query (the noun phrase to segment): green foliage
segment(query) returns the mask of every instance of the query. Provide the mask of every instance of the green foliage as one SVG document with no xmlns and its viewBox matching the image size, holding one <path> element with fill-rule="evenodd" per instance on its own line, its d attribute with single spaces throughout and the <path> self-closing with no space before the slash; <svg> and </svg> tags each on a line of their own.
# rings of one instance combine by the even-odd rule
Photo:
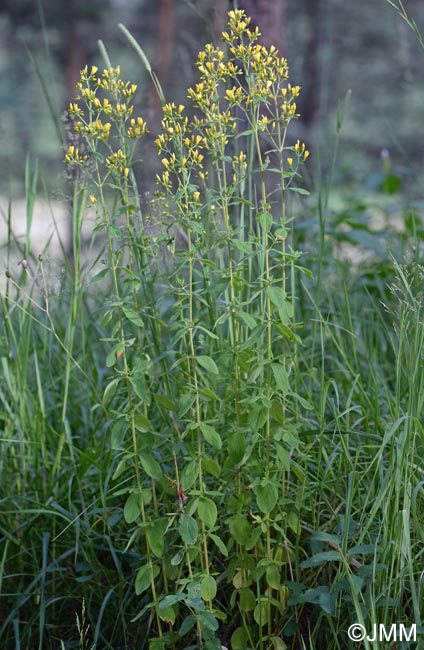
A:
<svg viewBox="0 0 424 650">
<path fill-rule="evenodd" d="M 142 215 L 134 170 L 139 163 L 138 143 L 147 132 L 145 121 L 131 112 L 136 86 L 122 81 L 119 68 L 82 70 L 77 99 L 70 106 L 76 136 L 64 158 L 75 170 L 73 263 L 60 300 L 49 291 L 45 256 L 23 261 L 19 279 L 8 270 L 8 284 L 0 304 L 2 310 L 0 413 L 2 428 L 0 529 L 3 542 L 0 570 L 2 620 L 0 635 L 5 647 L 71 647 L 232 650 L 350 647 L 346 632 L 351 623 L 421 623 L 420 558 L 423 536 L 422 459 L 424 438 L 421 422 L 423 385 L 422 268 L 415 262 L 389 262 L 379 237 L 363 218 L 367 206 L 356 200 L 334 209 L 327 198 L 318 202 L 320 232 L 316 236 L 295 217 L 308 206 L 299 171 L 308 154 L 304 143 L 290 143 L 289 124 L 297 117 L 295 100 L 301 89 L 289 83 L 287 62 L 272 48 L 261 47 L 243 12 L 233 11 L 223 36 L 224 50 L 208 44 L 198 57 L 199 82 L 189 91 L 190 109 L 166 103 L 156 144 L 164 167 L 148 215 Z M 382 261 L 359 278 L 331 253 L 344 239 L 379 249 Z M 87 282 L 81 254 L 81 222 L 87 210 L 97 211 L 93 245 L 104 268 Z M 389 172 L 378 184 L 381 193 L 396 194 L 399 182 Z M 405 242 L 421 237 L 416 218 L 408 214 Z M 299 242 L 313 252 L 305 270 Z M 38 182 L 27 168 L 28 197 Z"/>
</svg>

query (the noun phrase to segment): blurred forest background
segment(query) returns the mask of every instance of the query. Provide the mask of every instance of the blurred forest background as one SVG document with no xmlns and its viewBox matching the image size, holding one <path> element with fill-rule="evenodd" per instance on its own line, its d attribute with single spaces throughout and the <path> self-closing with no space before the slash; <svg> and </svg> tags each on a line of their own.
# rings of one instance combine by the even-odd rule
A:
<svg viewBox="0 0 424 650">
<path fill-rule="evenodd" d="M 148 75 L 118 29 L 118 23 L 124 23 L 142 46 L 159 78 L 168 101 L 186 102 L 186 88 L 195 82 L 194 58 L 205 42 L 217 40 L 226 20 L 226 12 L 235 4 L 223 0 L 0 0 L 0 105 L 0 162 L 3 172 L 0 177 L 0 194 L 16 196 L 23 192 L 26 155 L 39 159 L 40 171 L 49 191 L 66 192 L 66 182 L 62 162 L 66 130 L 63 116 L 70 100 L 74 97 L 80 69 L 87 63 L 104 67 L 97 45 L 98 38 L 103 40 L 114 65 L 121 64 L 122 77 L 138 83 L 138 106 L 153 132 L 160 124 L 160 105 Z M 359 0 L 349 3 L 342 0 L 246 0 L 238 2 L 260 26 L 266 44 L 275 43 L 288 59 L 292 82 L 303 86 L 298 105 L 301 117 L 292 136 L 305 140 L 313 155 L 310 170 L 319 161 L 324 170 L 331 159 L 335 140 L 338 104 L 351 88 L 352 94 L 343 128 L 337 176 L 344 182 L 367 184 L 371 189 L 381 176 L 383 162 L 381 152 L 390 153 L 390 161 L 408 191 L 408 179 L 417 179 L 422 173 L 424 154 L 420 132 L 423 122 L 424 76 L 424 55 L 414 34 L 385 0 Z M 420 0 L 406 0 L 406 9 L 419 26 L 424 24 L 424 3 Z M 156 166 L 148 147 L 145 153 L 145 188 L 149 187 Z M 51 118 L 51 110 L 59 118 L 61 137 Z M 42 86 L 44 82 L 52 103 L 50 112 Z"/>
</svg>

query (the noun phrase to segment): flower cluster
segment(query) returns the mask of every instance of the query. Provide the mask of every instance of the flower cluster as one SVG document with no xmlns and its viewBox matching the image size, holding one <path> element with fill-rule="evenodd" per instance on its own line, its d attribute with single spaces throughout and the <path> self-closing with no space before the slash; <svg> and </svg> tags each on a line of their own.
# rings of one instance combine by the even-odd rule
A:
<svg viewBox="0 0 424 650">
<path fill-rule="evenodd" d="M 86 161 L 88 157 L 86 154 L 81 155 L 78 148 L 77 149 L 74 145 L 70 145 L 67 153 L 65 156 L 65 162 L 69 164 L 74 163 L 81 164 L 81 163 Z"/>
<path fill-rule="evenodd" d="M 239 154 L 234 155 L 232 161 L 233 177 L 233 181 L 234 185 L 245 176 L 248 168 L 246 152 L 241 151 Z"/>
<path fill-rule="evenodd" d="M 167 192 L 177 197 L 182 212 L 189 209 L 198 214 L 203 191 L 214 193 L 214 188 L 207 188 L 208 166 L 213 169 L 220 188 L 225 188 L 228 197 L 237 192 L 236 186 L 243 183 L 247 176 L 254 173 L 247 161 L 246 148 L 239 137 L 250 133 L 260 156 L 259 139 L 265 138 L 268 149 L 280 156 L 280 165 L 289 164 L 285 177 L 294 177 L 297 168 L 310 155 L 305 146 L 298 141 L 294 146 L 286 146 L 286 130 L 291 120 L 298 117 L 296 102 L 301 87 L 290 83 L 287 61 L 274 46 L 267 48 L 258 42 L 260 34 L 257 28 L 249 29 L 250 20 L 242 10 L 229 11 L 229 29 L 221 35 L 227 51 L 208 43 L 198 55 L 196 64 L 200 79 L 187 91 L 194 110 L 194 117 L 189 121 L 183 105 L 168 104 L 164 105 L 161 131 L 155 141 L 164 171 L 157 175 L 158 184 Z"/>
<path fill-rule="evenodd" d="M 161 132 L 155 142 L 163 165 L 165 169 L 162 175 L 157 176 L 158 181 L 166 190 L 171 188 L 170 172 L 187 180 L 195 173 L 201 178 L 204 156 L 202 152 L 206 144 L 206 137 L 192 133 L 192 126 L 184 112 L 184 106 L 180 104 L 177 108 L 174 102 L 164 105 Z"/>
<path fill-rule="evenodd" d="M 68 114 L 74 118 L 74 130 L 81 138 L 80 148 L 85 147 L 85 151 L 82 155 L 74 144 L 70 145 L 65 156 L 65 163 L 82 165 L 87 162 L 89 155 L 95 154 L 98 150 L 100 143 L 104 144 L 106 148 L 105 162 L 107 170 L 116 176 L 128 177 L 133 148 L 136 141 L 145 135 L 148 131 L 147 126 L 142 117 L 132 117 L 134 108 L 131 102 L 138 87 L 128 81 L 124 82 L 120 77 L 120 67 L 106 69 L 98 75 L 98 68 L 93 65 L 89 71 L 87 66 L 80 72 L 80 80 L 77 85 L 78 95 L 74 101 L 70 103 Z M 129 142 L 133 142 L 132 148 Z M 117 141 L 117 145 L 112 144 Z"/>
<path fill-rule="evenodd" d="M 130 126 L 127 131 L 128 138 L 132 138 L 136 139 L 141 137 L 146 134 L 148 130 L 145 122 L 142 117 L 138 117 L 130 119 Z"/>
<path fill-rule="evenodd" d="M 202 168 L 203 155 L 208 152 L 210 161 L 231 161 L 233 183 L 239 182 L 247 173 L 247 164 L 245 158 L 230 157 L 227 152 L 229 142 L 236 136 L 242 115 L 253 131 L 263 134 L 271 144 L 272 151 L 282 151 L 285 140 L 283 133 L 287 128 L 291 120 L 297 117 L 296 99 L 301 91 L 300 86 L 288 83 L 289 71 L 286 58 L 279 56 L 278 50 L 273 46 L 266 48 L 258 42 L 260 34 L 257 28 L 249 29 L 250 20 L 242 10 L 229 11 L 229 28 L 221 36 L 228 49 L 228 53 L 212 44 L 207 44 L 198 56 L 196 65 L 200 75 L 199 81 L 188 90 L 188 97 L 197 111 L 191 123 L 185 115 L 183 107 L 167 104 L 163 110 L 162 130 L 156 142 L 165 172 L 157 178 L 162 186 L 171 189 L 170 174 L 177 174 L 183 169 L 187 174 L 197 165 L 197 177 L 204 182 L 207 174 Z M 296 154 L 298 166 L 309 154 L 305 146 L 298 143 L 293 147 L 287 147 Z M 289 158 L 289 168 L 293 170 L 293 158 Z"/>
<path fill-rule="evenodd" d="M 127 165 L 127 160 L 125 155 L 121 148 L 117 150 L 106 158 L 106 166 L 109 171 L 114 171 L 127 177 L 129 172 L 129 168 Z"/>
</svg>

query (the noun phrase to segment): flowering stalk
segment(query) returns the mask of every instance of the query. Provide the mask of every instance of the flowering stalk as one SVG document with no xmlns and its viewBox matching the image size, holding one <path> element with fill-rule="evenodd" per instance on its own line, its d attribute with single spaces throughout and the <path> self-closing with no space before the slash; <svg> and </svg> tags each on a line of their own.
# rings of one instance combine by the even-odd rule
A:
<svg viewBox="0 0 424 650">
<path fill-rule="evenodd" d="M 125 249 L 114 251 L 115 240 L 121 241 L 122 237 L 117 221 L 119 215 L 125 215 L 126 248 L 128 252 L 130 270 L 134 273 L 135 260 L 133 253 L 136 248 L 133 241 L 132 208 L 130 204 L 130 181 L 135 181 L 132 169 L 133 159 L 137 143 L 147 132 L 147 127 L 142 117 L 133 117 L 133 106 L 131 102 L 137 89 L 136 85 L 121 81 L 119 66 L 105 70 L 97 76 L 98 69 L 94 65 L 89 72 L 86 66 L 81 72 L 81 77 L 77 87 L 79 94 L 69 108 L 69 114 L 74 120 L 74 130 L 78 143 L 69 145 L 64 162 L 79 169 L 81 181 L 85 186 L 92 184 L 93 190 L 89 197 L 91 205 L 95 207 L 101 224 L 105 229 L 112 280 L 114 297 L 111 308 L 116 314 L 114 358 L 108 365 L 116 365 L 118 361 L 122 364 L 122 370 L 117 370 L 119 381 L 123 380 L 127 397 L 123 418 L 128 425 L 131 437 L 133 465 L 135 473 L 136 489 L 139 496 L 141 522 L 143 530 L 147 532 L 148 522 L 145 507 L 142 473 L 139 457 L 137 426 L 137 402 L 129 356 L 134 341 L 125 330 L 127 321 L 139 323 L 137 295 L 134 288 L 132 295 L 133 308 L 128 308 L 128 297 L 121 295 L 120 263 Z M 146 555 L 153 601 L 157 605 L 157 598 L 153 560 L 148 535 L 146 534 Z M 110 211 L 106 190 L 110 187 L 117 193 L 120 199 L 120 209 Z M 162 624 L 158 613 L 156 617 L 159 636 L 162 637 Z M 147 399 L 142 400 L 144 416 L 147 421 Z M 140 257 L 143 266 L 144 246 L 140 246 L 143 252 Z M 155 495 L 154 486 L 152 481 L 152 490 Z"/>
</svg>

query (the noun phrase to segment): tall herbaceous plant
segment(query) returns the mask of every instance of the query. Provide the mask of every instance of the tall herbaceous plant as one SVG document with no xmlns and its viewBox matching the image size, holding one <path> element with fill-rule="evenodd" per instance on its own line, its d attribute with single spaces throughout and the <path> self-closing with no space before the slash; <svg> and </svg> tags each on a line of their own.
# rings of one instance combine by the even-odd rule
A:
<svg viewBox="0 0 424 650">
<path fill-rule="evenodd" d="M 287 62 L 274 47 L 264 48 L 243 11 L 230 11 L 228 30 L 222 34 L 223 49 L 207 44 L 196 61 L 200 81 L 188 90 L 188 107 L 164 104 L 162 126 L 155 142 L 163 169 L 157 178 L 157 190 L 147 213 L 142 217 L 134 169 L 144 169 L 137 159 L 137 143 L 148 132 L 144 119 L 133 114 L 132 100 L 137 87 L 121 80 L 119 68 L 82 70 L 77 101 L 70 106 L 76 134 L 65 159 L 77 167 L 77 186 L 97 212 L 97 229 L 105 233 L 105 267 L 98 280 L 112 282 L 102 324 L 107 329 L 105 363 L 109 370 L 102 406 L 109 412 L 111 444 L 116 453 L 115 496 L 120 499 L 128 533 L 128 548 L 143 554 L 135 576 L 135 589 L 140 598 L 139 620 L 147 626 L 151 648 L 230 648 L 280 647 L 293 571 L 294 550 L 301 536 L 297 485 L 303 479 L 295 457 L 300 446 L 298 431 L 309 405 L 297 391 L 297 348 L 301 344 L 296 316 L 296 291 L 300 254 L 290 245 L 295 205 L 304 190 L 297 186 L 300 167 L 308 156 L 304 143 L 287 140 L 290 122 L 297 117 L 296 100 L 301 88 L 290 83 Z"/>
</svg>

